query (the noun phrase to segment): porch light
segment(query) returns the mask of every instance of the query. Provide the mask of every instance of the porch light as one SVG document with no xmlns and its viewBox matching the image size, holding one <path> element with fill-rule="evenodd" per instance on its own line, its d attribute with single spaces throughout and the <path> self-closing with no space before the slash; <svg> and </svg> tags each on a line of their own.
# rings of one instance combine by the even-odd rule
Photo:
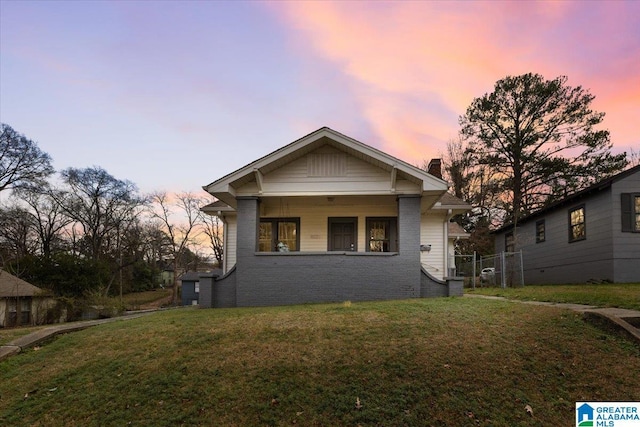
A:
<svg viewBox="0 0 640 427">
<path fill-rule="evenodd" d="M 423 245 L 425 244 L 421 245 L 420 246 L 420 251 L 423 252 L 430 252 L 431 248 L 431 244 Z"/>
</svg>

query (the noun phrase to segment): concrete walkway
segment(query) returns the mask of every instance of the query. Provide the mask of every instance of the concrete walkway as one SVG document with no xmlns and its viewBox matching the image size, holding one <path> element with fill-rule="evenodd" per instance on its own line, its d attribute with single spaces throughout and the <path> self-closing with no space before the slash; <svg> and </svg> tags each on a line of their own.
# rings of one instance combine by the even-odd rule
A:
<svg viewBox="0 0 640 427">
<path fill-rule="evenodd" d="M 142 312 L 136 312 L 122 316 L 104 319 L 55 324 L 44 328 L 27 335 L 18 338 L 4 345 L 0 346 L 0 361 L 19 353 L 23 350 L 37 345 L 46 340 L 57 335 L 82 330 L 94 326 L 117 321 L 123 321 L 138 318 L 157 310 L 150 310 Z"/>
<path fill-rule="evenodd" d="M 640 345 L 640 330 L 638 327 L 640 324 L 640 311 L 620 308 L 602 308 L 594 306 L 568 303 L 559 303 L 510 299 L 502 297 L 479 295 L 465 294 L 464 297 L 499 300 L 525 304 L 554 307 L 571 310 L 582 313 L 588 316 L 594 316 L 605 320 L 614 326 L 625 331 L 628 336 Z"/>
</svg>

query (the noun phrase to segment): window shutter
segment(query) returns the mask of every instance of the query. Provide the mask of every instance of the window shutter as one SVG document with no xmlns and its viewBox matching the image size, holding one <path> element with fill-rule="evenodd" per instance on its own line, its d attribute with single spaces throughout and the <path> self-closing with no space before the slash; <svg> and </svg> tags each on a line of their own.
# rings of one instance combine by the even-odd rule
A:
<svg viewBox="0 0 640 427">
<path fill-rule="evenodd" d="M 631 193 L 621 193 L 621 214 L 622 232 L 633 232 L 633 219 L 634 213 L 632 203 L 633 198 L 631 197 Z"/>
</svg>

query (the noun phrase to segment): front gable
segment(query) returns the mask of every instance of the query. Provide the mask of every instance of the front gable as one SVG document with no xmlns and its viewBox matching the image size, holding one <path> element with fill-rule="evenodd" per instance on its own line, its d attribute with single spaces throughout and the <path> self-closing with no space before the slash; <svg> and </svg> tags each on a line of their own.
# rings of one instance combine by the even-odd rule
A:
<svg viewBox="0 0 640 427">
<path fill-rule="evenodd" d="M 245 196 L 264 197 L 361 195 L 365 196 L 382 195 L 419 195 L 423 197 L 423 210 L 430 208 L 447 189 L 446 182 L 420 169 L 325 127 L 294 142 L 204 187 L 209 193 L 232 207 L 236 207 L 236 197 Z"/>
</svg>

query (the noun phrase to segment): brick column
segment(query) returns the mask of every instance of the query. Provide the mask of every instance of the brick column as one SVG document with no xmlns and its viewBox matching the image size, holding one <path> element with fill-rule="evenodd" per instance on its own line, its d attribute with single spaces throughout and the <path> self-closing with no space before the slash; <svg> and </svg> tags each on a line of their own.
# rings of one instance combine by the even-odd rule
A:
<svg viewBox="0 0 640 427">
<path fill-rule="evenodd" d="M 420 293 L 421 270 L 420 257 L 420 208 L 421 196 L 398 196 L 398 247 L 399 257 L 397 265 L 398 283 L 402 283 L 408 289 L 413 289 L 411 296 L 419 297 Z"/>
<path fill-rule="evenodd" d="M 260 273 L 255 254 L 258 248 L 259 212 L 259 199 L 256 197 L 237 197 L 237 243 L 236 276 L 236 302 L 238 306 L 250 305 L 247 303 L 256 292 L 259 282 L 256 276 Z"/>
</svg>

